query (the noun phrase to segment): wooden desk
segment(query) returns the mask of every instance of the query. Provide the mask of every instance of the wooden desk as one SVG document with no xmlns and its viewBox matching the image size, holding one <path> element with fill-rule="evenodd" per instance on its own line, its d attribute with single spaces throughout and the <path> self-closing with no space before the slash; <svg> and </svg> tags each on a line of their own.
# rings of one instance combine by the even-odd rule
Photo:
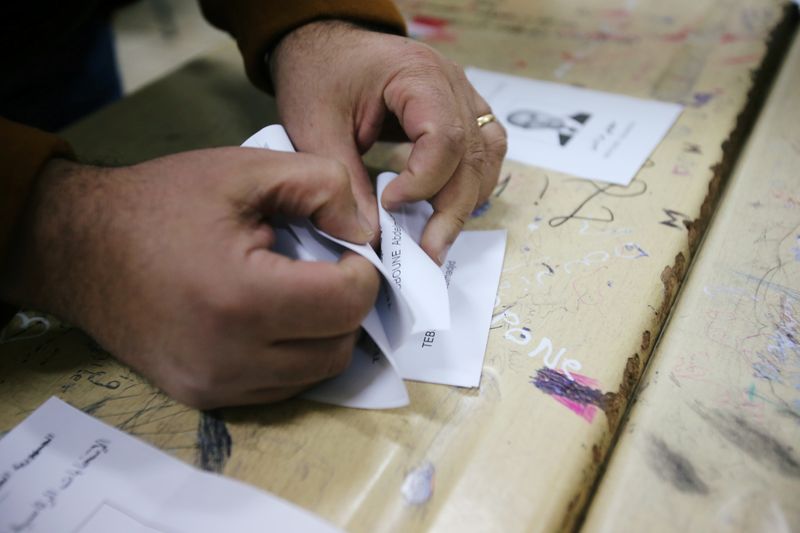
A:
<svg viewBox="0 0 800 533">
<path fill-rule="evenodd" d="M 639 394 L 590 510 L 587 531 L 800 531 L 800 162 L 800 38 L 796 40 L 737 167 L 641 385 Z"/>
<path fill-rule="evenodd" d="M 785 47 L 796 16 L 778 1 L 735 0 L 658 2 L 520 1 L 473 2 L 408 0 L 400 6 L 427 29 L 427 41 L 464 64 L 628 94 L 685 103 L 686 111 L 629 187 L 607 186 L 508 162 L 489 209 L 469 224 L 470 228 L 509 228 L 509 242 L 480 389 L 474 390 L 410 383 L 411 406 L 396 411 L 370 412 L 327 407 L 296 399 L 282 404 L 199 413 L 171 401 L 93 344 L 83 333 L 31 313 L 22 314 L 3 332 L 0 363 L 0 429 L 9 429 L 52 394 L 185 460 L 268 489 L 352 531 L 462 530 L 477 531 L 554 530 L 574 527 L 587 507 L 592 488 L 694 251 L 717 202 L 719 185 L 738 154 L 748 125 L 758 112 L 758 93 Z M 276 116 L 272 102 L 247 85 L 233 46 L 190 65 L 65 132 L 83 157 L 126 163 L 186 149 L 238 143 Z M 380 168 L 398 167 L 402 154 L 383 146 L 369 155 L 369 163 Z M 564 382 L 564 365 L 579 381 Z"/>
</svg>

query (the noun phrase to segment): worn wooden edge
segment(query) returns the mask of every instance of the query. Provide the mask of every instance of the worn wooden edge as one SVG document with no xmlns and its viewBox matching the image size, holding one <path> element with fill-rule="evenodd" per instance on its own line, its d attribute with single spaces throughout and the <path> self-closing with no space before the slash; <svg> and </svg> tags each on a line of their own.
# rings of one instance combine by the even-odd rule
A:
<svg viewBox="0 0 800 533">
<path fill-rule="evenodd" d="M 661 280 L 664 286 L 664 297 L 659 313 L 665 316 L 655 340 L 651 342 L 648 350 L 645 341 L 649 341 L 653 333 L 649 331 L 642 332 L 642 355 L 635 353 L 628 359 L 618 392 L 625 397 L 614 401 L 619 402 L 616 421 L 609 418 L 610 442 L 604 456 L 597 463 L 598 469 L 591 485 L 587 490 L 585 503 L 577 513 L 573 523 L 567 515 L 561 529 L 577 531 L 582 528 L 597 491 L 605 476 L 606 471 L 632 410 L 636 404 L 636 394 L 648 367 L 654 362 L 651 356 L 656 350 L 662 337 L 669 328 L 670 314 L 683 286 L 682 281 L 691 269 L 693 259 L 702 243 L 724 190 L 765 103 L 789 50 L 800 19 L 797 6 L 791 2 L 784 5 L 782 20 L 772 31 L 766 42 L 767 51 L 760 66 L 751 72 L 752 85 L 747 95 L 747 103 L 737 117 L 735 127 L 729 136 L 722 144 L 723 157 L 712 169 L 713 175 L 708 187 L 708 193 L 701 207 L 700 216 L 691 222 L 685 222 L 688 232 L 689 258 L 684 257 L 682 253 L 677 254 L 673 265 L 665 268 L 662 273 Z"/>
</svg>

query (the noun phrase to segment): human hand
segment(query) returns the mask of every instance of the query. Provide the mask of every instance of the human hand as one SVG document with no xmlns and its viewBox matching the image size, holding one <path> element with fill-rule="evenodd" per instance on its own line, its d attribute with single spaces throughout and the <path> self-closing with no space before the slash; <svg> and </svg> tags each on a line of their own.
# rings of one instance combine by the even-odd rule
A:
<svg viewBox="0 0 800 533">
<path fill-rule="evenodd" d="M 462 69 L 428 46 L 403 37 L 373 32 L 340 21 L 319 21 L 300 27 L 281 40 L 271 57 L 272 74 L 281 119 L 297 149 L 336 159 L 347 165 L 353 178 L 353 190 L 360 208 L 377 228 L 376 195 L 360 157 L 379 137 L 384 127 L 398 122 L 413 147 L 405 169 L 386 189 L 381 200 L 386 208 L 394 209 L 403 203 L 425 199 L 431 201 L 435 211 L 424 231 L 421 245 L 432 258 L 441 264 L 449 248 L 476 206 L 486 201 L 497 182 L 506 147 L 506 132 L 497 121 L 478 128 L 477 118 L 492 111 L 467 80 Z"/>
<path fill-rule="evenodd" d="M 310 217 L 318 227 L 343 239 L 364 243 L 372 237 L 360 223 L 344 165 L 310 154 L 292 154 L 245 148 L 221 148 L 177 154 L 128 167 L 107 170 L 53 159 L 42 172 L 8 268 L 1 278 L 0 295 L 7 301 L 52 312 L 83 328 L 110 352 L 145 375 L 168 394 L 191 406 L 207 408 L 224 405 L 268 402 L 288 397 L 347 368 L 362 320 L 376 300 L 379 280 L 377 272 L 367 260 L 348 252 L 337 264 L 294 261 L 270 251 L 275 236 L 268 223 L 271 215 Z"/>
</svg>

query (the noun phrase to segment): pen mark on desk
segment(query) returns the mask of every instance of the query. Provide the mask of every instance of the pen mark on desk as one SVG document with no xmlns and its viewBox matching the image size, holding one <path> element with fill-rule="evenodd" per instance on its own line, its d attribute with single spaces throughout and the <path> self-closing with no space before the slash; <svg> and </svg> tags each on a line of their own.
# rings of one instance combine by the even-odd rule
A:
<svg viewBox="0 0 800 533">
<path fill-rule="evenodd" d="M 586 206 L 590 204 L 594 199 L 600 196 L 607 196 L 615 198 L 631 198 L 643 195 L 647 190 L 647 186 L 646 182 L 634 178 L 628 186 L 624 186 L 615 184 L 604 184 L 602 185 L 590 180 L 579 180 L 593 186 L 595 190 L 585 198 L 567 215 L 553 217 L 547 222 L 551 227 L 555 228 L 560 226 L 571 220 L 580 220 L 600 222 L 613 222 L 615 218 L 613 211 L 606 206 L 600 206 L 601 209 L 605 210 L 605 215 L 595 214 L 591 216 L 581 214 Z"/>
<path fill-rule="evenodd" d="M 659 223 L 666 226 L 677 229 L 685 229 L 675 223 L 682 222 L 685 227 L 690 220 L 688 216 L 680 212 L 671 209 L 663 208 L 663 212 L 669 217 L 667 220 L 660 221 Z"/>
<path fill-rule="evenodd" d="M 159 412 L 163 409 L 169 407 L 174 404 L 174 401 L 164 396 L 158 391 L 152 391 L 142 407 L 129 412 L 132 415 L 117 425 L 118 429 L 131 432 L 142 425 L 149 423 L 149 420 L 152 415 Z"/>
<path fill-rule="evenodd" d="M 220 411 L 202 411 L 198 420 L 197 439 L 198 461 L 200 467 L 204 470 L 219 473 L 223 472 L 225 465 L 231 454 L 232 448 L 232 440 Z"/>
<path fill-rule="evenodd" d="M 33 315 L 20 311 L 14 317 L 10 323 L 4 328 L 0 328 L 0 344 L 3 344 L 17 341 L 34 339 L 43 336 L 54 328 L 53 323 L 46 317 Z"/>
<path fill-rule="evenodd" d="M 546 367 L 538 370 L 536 376 L 531 378 L 531 383 L 543 392 L 549 395 L 588 422 L 592 422 L 598 408 L 605 409 L 608 395 L 593 387 L 596 383 L 593 379 L 574 373 L 570 375 L 575 379 L 571 379 L 563 372 Z"/>
<path fill-rule="evenodd" d="M 545 174 L 544 175 L 545 180 L 544 185 L 539 195 L 537 200 L 534 203 L 534 205 L 538 205 L 541 200 L 543 199 L 549 188 L 550 182 L 550 180 L 549 175 Z"/>
<path fill-rule="evenodd" d="M 491 207 L 491 203 L 488 199 L 487 201 L 480 205 L 475 208 L 470 215 L 471 218 L 476 218 L 480 217 L 486 213 Z"/>
<path fill-rule="evenodd" d="M 784 295 L 789 298 L 796 301 L 800 301 L 800 291 L 785 285 L 766 280 L 767 275 L 760 277 L 754 276 L 746 273 L 734 271 L 734 273 L 750 282 L 756 283 L 757 286 L 755 290 L 752 298 L 754 302 L 759 302 L 761 299 L 760 292 L 766 292 L 768 289 Z"/>
<path fill-rule="evenodd" d="M 707 494 L 709 489 L 705 482 L 700 478 L 692 463 L 684 456 L 669 447 L 662 438 L 650 434 L 648 454 L 648 463 L 658 476 L 672 485 L 680 492 L 700 494 Z"/>
<path fill-rule="evenodd" d="M 775 319 L 774 330 L 770 337 L 766 350 L 760 350 L 757 354 L 757 360 L 753 364 L 754 376 L 760 378 L 785 384 L 785 378 L 793 377 L 800 378 L 800 322 L 795 316 L 794 306 L 788 298 L 782 296 L 780 304 L 773 312 Z M 800 381 L 796 381 L 793 386 L 800 388 Z"/>
<path fill-rule="evenodd" d="M 692 107 L 699 108 L 703 107 L 722 92 L 720 89 L 718 89 L 712 92 L 695 92 L 691 97 L 691 101 L 686 104 Z M 695 153 L 700 153 L 699 150 Z"/>
<path fill-rule="evenodd" d="M 784 444 L 775 437 L 768 434 L 737 413 L 730 413 L 719 410 L 708 412 L 700 406 L 694 406 L 693 410 L 723 437 L 727 441 L 757 461 L 772 467 L 784 475 L 800 479 L 800 464 L 793 446 Z"/>
<path fill-rule="evenodd" d="M 101 399 L 86 406 L 82 408 L 82 411 L 89 415 L 94 416 L 96 412 L 104 407 L 109 400 L 109 398 L 107 397 Z"/>
<path fill-rule="evenodd" d="M 683 150 L 685 153 L 702 155 L 702 150 L 699 144 L 687 142 L 684 142 L 684 146 Z"/>
<path fill-rule="evenodd" d="M 494 197 L 499 197 L 505 190 L 509 183 L 513 174 L 509 173 L 498 183 L 493 194 Z"/>
</svg>

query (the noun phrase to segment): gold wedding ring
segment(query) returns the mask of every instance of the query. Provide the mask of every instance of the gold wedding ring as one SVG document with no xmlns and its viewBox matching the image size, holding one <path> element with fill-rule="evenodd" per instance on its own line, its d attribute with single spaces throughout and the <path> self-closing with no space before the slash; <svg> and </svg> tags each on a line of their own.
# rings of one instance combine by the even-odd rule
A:
<svg viewBox="0 0 800 533">
<path fill-rule="evenodd" d="M 479 128 L 483 127 L 483 126 L 492 122 L 496 121 L 496 117 L 491 113 L 488 113 L 477 117 L 477 124 Z"/>
</svg>

